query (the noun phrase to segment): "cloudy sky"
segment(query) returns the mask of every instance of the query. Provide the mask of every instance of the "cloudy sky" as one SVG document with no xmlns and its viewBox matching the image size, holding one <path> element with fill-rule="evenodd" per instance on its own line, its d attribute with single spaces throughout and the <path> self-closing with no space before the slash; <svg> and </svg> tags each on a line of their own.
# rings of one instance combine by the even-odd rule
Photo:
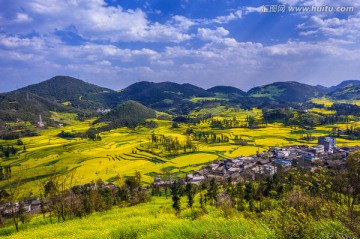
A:
<svg viewBox="0 0 360 239">
<path fill-rule="evenodd" d="M 360 79 L 360 0 L 151 0 L 0 0 L 0 92 L 8 91 L 45 80 L 57 75 L 68 75 L 99 85 L 118 90 L 138 81 L 172 81 L 180 83 L 191 83 L 206 88 L 216 85 L 231 85 L 246 90 L 252 87 L 276 81 L 297 81 L 314 85 L 319 84 L 330 86 L 349 79 Z M 323 11 L 315 6 L 332 7 Z M 292 7 L 302 7 L 296 13 Z"/>
</svg>

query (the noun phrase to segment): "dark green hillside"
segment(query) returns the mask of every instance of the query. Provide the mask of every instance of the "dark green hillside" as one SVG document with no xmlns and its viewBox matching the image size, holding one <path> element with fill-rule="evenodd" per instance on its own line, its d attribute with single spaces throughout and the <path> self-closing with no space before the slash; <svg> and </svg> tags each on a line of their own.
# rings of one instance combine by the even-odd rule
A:
<svg viewBox="0 0 360 239">
<path fill-rule="evenodd" d="M 206 91 L 208 91 L 212 93 L 218 93 L 226 95 L 233 94 L 240 96 L 246 96 L 246 93 L 243 91 L 237 88 L 229 86 L 217 86 L 210 88 Z"/>
<path fill-rule="evenodd" d="M 109 123 L 110 128 L 117 127 L 134 127 L 140 124 L 145 123 L 146 119 L 152 118 L 156 118 L 156 112 L 153 110 L 139 103 L 130 100 L 123 103 L 117 106 L 107 114 L 99 118 L 95 123 L 101 122 L 105 122 Z"/>
<path fill-rule="evenodd" d="M 79 107 L 83 109 L 94 109 L 113 106 L 117 105 L 117 92 L 109 89 L 90 84 L 78 79 L 66 76 L 57 76 L 42 82 L 38 84 L 31 85 L 20 89 L 17 91 L 24 92 L 29 92 L 50 100 L 50 101 L 59 103 L 70 102 L 73 107 Z"/>
<path fill-rule="evenodd" d="M 120 96 L 121 101 L 130 100 L 134 100 L 152 108 L 161 109 L 167 109 L 171 107 L 175 107 L 179 105 L 183 100 L 188 99 L 192 97 L 207 97 L 214 96 L 214 94 L 203 89 L 199 87 L 189 84 L 179 84 L 171 82 L 166 82 L 156 83 L 143 81 L 133 84 L 121 91 Z"/>
<path fill-rule="evenodd" d="M 312 86 L 305 84 L 297 82 L 290 81 L 288 82 L 277 82 L 270 84 L 253 88 L 248 92 L 249 95 L 255 97 L 266 97 L 274 100 L 286 102 L 303 102 L 315 97 L 323 96 L 326 92 L 318 87 Z"/>
<path fill-rule="evenodd" d="M 322 85 L 316 85 L 315 87 L 320 91 L 325 93 L 330 92 L 330 88 L 326 87 Z"/>
<path fill-rule="evenodd" d="M 349 84 L 347 85 L 330 93 L 327 95 L 334 99 L 341 100 L 360 100 L 360 84 Z"/>
<path fill-rule="evenodd" d="M 331 92 L 333 92 L 340 89 L 350 85 L 360 85 L 360 80 L 346 80 L 335 86 L 330 87 L 329 90 Z"/>
<path fill-rule="evenodd" d="M 72 109 L 69 107 L 65 107 L 61 105 L 51 102 L 48 100 L 38 96 L 30 93 L 20 92 L 12 92 L 8 93 L 0 94 L 0 119 L 6 122 L 9 122 L 19 120 L 30 121 L 28 122 L 34 123 L 38 122 L 40 113 L 44 121 L 48 120 L 51 114 L 50 111 L 68 111 Z"/>
</svg>

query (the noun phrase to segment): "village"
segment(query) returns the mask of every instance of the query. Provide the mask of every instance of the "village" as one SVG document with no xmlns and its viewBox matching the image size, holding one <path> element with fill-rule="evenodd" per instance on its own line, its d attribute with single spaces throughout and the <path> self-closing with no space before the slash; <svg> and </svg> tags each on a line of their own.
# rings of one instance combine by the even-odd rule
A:
<svg viewBox="0 0 360 239">
<path fill-rule="evenodd" d="M 215 161 L 190 174 L 187 174 L 186 179 L 181 181 L 199 185 L 205 181 L 210 180 L 214 178 L 217 182 L 222 182 L 230 180 L 233 182 L 259 180 L 269 176 L 273 176 L 279 170 L 288 170 L 293 167 L 309 171 L 315 171 L 318 167 L 333 168 L 343 168 L 348 154 L 355 151 L 360 150 L 360 146 L 352 147 L 337 147 L 335 137 L 319 137 L 317 146 L 310 147 L 306 145 L 300 146 L 291 146 L 271 148 L 266 152 L 259 153 L 251 156 L 239 156 L 235 158 L 227 158 Z M 164 180 L 159 176 L 154 179 L 154 184 L 160 186 L 169 185 L 176 179 Z"/>
</svg>

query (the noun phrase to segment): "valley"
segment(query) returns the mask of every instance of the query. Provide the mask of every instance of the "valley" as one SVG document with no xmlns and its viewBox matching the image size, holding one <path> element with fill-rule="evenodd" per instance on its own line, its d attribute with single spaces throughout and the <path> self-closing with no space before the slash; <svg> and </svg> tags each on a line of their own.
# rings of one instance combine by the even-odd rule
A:
<svg viewBox="0 0 360 239">
<path fill-rule="evenodd" d="M 253 217 L 259 212 L 265 213 L 260 217 L 267 222 L 253 230 L 246 227 L 238 231 L 251 238 L 273 238 L 280 226 L 269 226 L 270 218 L 275 215 L 283 200 L 289 202 L 288 196 L 295 191 L 286 182 L 288 174 L 282 175 L 281 171 L 265 180 L 281 175 L 286 192 L 272 192 L 273 196 L 267 195 L 247 202 L 236 199 L 231 204 L 204 203 L 202 197 L 217 201 L 216 197 L 225 200 L 227 196 L 209 196 L 212 181 L 206 180 L 194 189 L 195 208 L 183 206 L 187 203 L 184 194 L 180 197 L 183 207 L 169 207 L 176 191 L 168 182 L 176 182 L 215 161 L 253 155 L 261 155 L 273 148 L 284 148 L 288 146 L 317 146 L 319 136 L 336 136 L 336 146 L 344 148 L 360 145 L 359 101 L 356 97 L 350 100 L 329 97 L 323 88 L 315 94 L 316 88 L 306 87 L 310 94 L 303 99 L 297 83 L 291 82 L 256 88 L 246 93 L 235 88 L 219 86 L 206 90 L 186 84 L 180 86 L 174 83 L 137 83 L 120 92 L 111 91 L 91 85 L 86 87 L 96 88 L 87 100 L 78 90 L 74 90 L 72 98 L 67 98 L 65 93 L 53 98 L 47 96 L 57 94 L 47 92 L 60 87 L 61 77 L 47 81 L 45 87 L 41 84 L 6 95 L 0 103 L 4 106 L 1 117 L 0 162 L 1 172 L 0 188 L 5 195 L 13 189 L 17 190 L 16 201 L 33 198 L 35 202 L 40 195 L 45 202 L 44 219 L 33 213 L 26 214 L 32 222 L 19 224 L 25 234 L 16 234 L 21 238 L 37 227 L 37 223 L 46 225 L 35 237 L 41 235 L 51 228 L 56 228 L 59 224 L 47 225 L 52 212 L 67 223 L 75 223 L 74 228 L 80 228 L 76 213 L 95 214 L 84 220 L 106 220 L 100 212 L 107 211 L 105 218 L 113 218 L 115 214 L 133 213 L 133 220 L 149 220 L 149 227 L 153 229 L 158 222 L 164 230 L 152 234 L 146 229 L 131 229 L 133 221 L 122 232 L 104 228 L 104 233 L 110 237 L 137 235 L 148 239 L 155 235 L 180 235 L 179 238 L 207 233 L 213 237 L 222 238 L 214 232 L 204 231 L 202 227 L 213 223 L 214 228 L 219 228 L 220 223 L 230 223 L 250 225 L 260 222 Z M 63 200 L 73 196 L 68 189 L 90 185 L 108 185 L 95 191 L 101 195 L 110 187 L 113 191 L 113 204 L 99 199 L 86 199 L 87 195 L 78 196 L 82 200 L 99 200 L 101 207 L 81 210 L 70 208 L 60 213 L 57 202 L 52 206 L 50 198 L 44 197 L 45 186 L 57 180 L 63 180 L 57 195 L 68 195 Z M 172 218 L 172 223 L 178 222 L 186 227 L 190 225 L 187 219 L 203 221 L 195 231 L 178 232 L 175 226 L 167 227 L 155 217 L 144 218 L 133 209 L 153 212 L 161 218 Z M 324 226 L 327 233 L 331 233 L 331 225 L 335 224 L 339 232 L 354 233 L 337 220 L 320 222 L 317 234 Z M 136 174 L 138 189 L 129 199 L 126 192 L 134 178 Z M 0 231 L 1 236 L 12 234 L 13 230 L 8 220 Z M 76 235 L 58 228 L 54 234 L 55 238 L 64 235 Z M 263 180 L 255 179 L 254 184 L 257 191 L 263 190 Z M 235 190 L 220 180 L 221 192 Z M 223 233 L 232 239 L 238 229 L 233 228 Z M 31 103 L 39 106 L 36 112 L 28 114 Z M 153 182 L 159 177 L 166 183 L 157 187 Z M 240 182 L 243 191 L 253 181 Z M 67 80 L 68 84 L 79 83 L 78 89 L 86 82 Z M 285 100 L 289 92 L 295 97 Z M 118 204 L 121 209 L 109 209 Z M 220 216 L 219 222 L 215 222 L 216 215 Z M 127 207 L 140 203 L 132 209 Z M 237 212 L 233 211 L 232 207 L 237 207 Z M 302 177 L 308 177 L 306 171 Z M 32 95 L 37 93 L 43 96 Z"/>
</svg>

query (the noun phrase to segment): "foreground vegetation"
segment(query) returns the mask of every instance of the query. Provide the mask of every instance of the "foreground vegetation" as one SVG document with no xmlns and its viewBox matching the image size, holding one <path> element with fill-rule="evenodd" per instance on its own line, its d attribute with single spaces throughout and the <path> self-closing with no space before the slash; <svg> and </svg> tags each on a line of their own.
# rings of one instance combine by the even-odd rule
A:
<svg viewBox="0 0 360 239">
<path fill-rule="evenodd" d="M 96 213 L 88 217 L 55 224 L 50 224 L 48 219 L 34 218 L 29 224 L 25 224 L 19 233 L 13 234 L 16 230 L 12 227 L 0 229 L 0 234 L 5 238 L 111 238 L 237 238 L 240 236 L 244 238 L 274 238 L 274 232 L 258 220 L 248 220 L 240 215 L 235 215 L 231 218 L 225 218 L 222 211 L 212 207 L 208 208 L 209 214 L 200 216 L 195 222 L 191 217 L 191 211 L 182 213 L 180 217 L 177 217 L 170 205 L 171 200 L 157 197 L 151 202 L 127 208 L 116 208 L 108 212 L 100 213 Z"/>
<path fill-rule="evenodd" d="M 273 176 L 256 182 L 239 182 L 235 184 L 228 182 L 216 183 L 213 179 L 199 186 L 188 184 L 184 186 L 175 181 L 171 186 L 171 200 L 161 188 L 152 187 L 149 191 L 153 195 L 150 202 L 142 203 L 137 199 L 147 197 L 140 188 L 139 181 L 140 174 L 135 175 L 133 184 L 129 178 L 115 195 L 108 190 L 104 189 L 88 194 L 74 194 L 71 201 L 65 202 L 65 215 L 61 210 L 53 211 L 53 216 L 58 217 L 57 221 L 51 220 L 51 211 L 46 211 L 43 216 L 27 215 L 26 220 L 20 224 L 20 232 L 15 234 L 15 227 L 10 225 L 0 229 L 0 235 L 6 238 L 225 238 L 357 238 L 360 234 L 359 219 L 360 215 L 359 200 L 360 166 L 359 168 L 360 152 L 350 156 L 346 165 L 346 170 L 334 171 L 320 170 L 309 173 L 299 171 L 295 169 L 286 172 L 281 170 Z M 85 213 L 89 201 L 84 199 L 89 197 L 90 201 L 96 200 L 94 211 L 89 214 Z M 45 190 L 50 191 L 49 182 L 56 182 L 53 178 L 45 185 Z M 59 205 L 62 198 L 62 190 L 57 194 Z M 84 212 L 82 216 L 74 212 L 79 209 Z M 133 196 L 125 197 L 127 189 Z M 99 195 L 102 199 L 91 197 L 91 195 Z M 131 185 L 137 187 L 137 190 L 131 190 Z M 78 202 L 85 206 L 81 207 L 76 206 Z"/>
</svg>

